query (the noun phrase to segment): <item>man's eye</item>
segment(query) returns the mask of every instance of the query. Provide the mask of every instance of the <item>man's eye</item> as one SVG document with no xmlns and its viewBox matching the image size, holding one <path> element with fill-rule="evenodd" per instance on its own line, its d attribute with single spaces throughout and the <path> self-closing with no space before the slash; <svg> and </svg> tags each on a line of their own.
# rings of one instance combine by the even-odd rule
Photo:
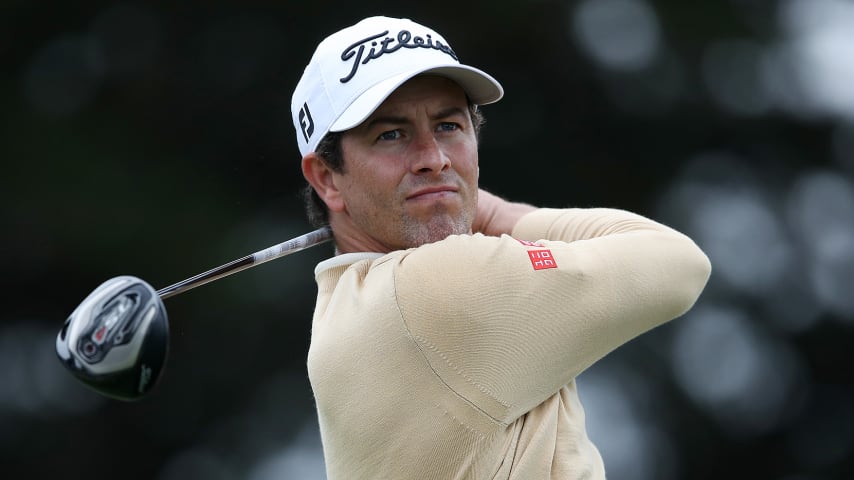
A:
<svg viewBox="0 0 854 480">
<path fill-rule="evenodd" d="M 442 122 L 441 124 L 440 122 L 438 129 L 441 131 L 453 131 L 459 128 L 458 124 L 451 122 Z"/>
<path fill-rule="evenodd" d="M 388 131 L 384 132 L 379 135 L 378 140 L 384 140 L 386 141 L 391 140 L 395 140 L 399 138 L 401 134 L 399 130 L 391 130 L 393 131 Z"/>
</svg>

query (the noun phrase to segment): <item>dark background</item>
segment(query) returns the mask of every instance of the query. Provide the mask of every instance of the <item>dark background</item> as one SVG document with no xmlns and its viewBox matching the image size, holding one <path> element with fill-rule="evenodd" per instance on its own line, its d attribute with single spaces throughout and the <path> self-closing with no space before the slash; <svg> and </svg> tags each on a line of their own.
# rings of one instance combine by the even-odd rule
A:
<svg viewBox="0 0 854 480">
<path fill-rule="evenodd" d="M 0 452 L 3 478 L 250 479 L 324 479 L 318 434 L 305 364 L 315 289 L 313 267 L 332 252 L 326 245 L 272 262 L 167 300 L 171 329 L 170 359 L 155 392 L 137 403 L 108 400 L 79 385 L 55 358 L 54 338 L 66 316 L 100 283 L 116 275 L 133 274 L 160 288 L 309 230 L 298 193 L 303 182 L 289 109 L 291 93 L 316 44 L 328 34 L 369 15 L 405 16 L 434 28 L 447 39 L 463 61 L 485 69 L 505 85 L 505 99 L 484 109 L 487 119 L 480 156 L 482 187 L 506 197 L 545 206 L 608 206 L 638 211 L 689 233 L 711 257 L 714 273 L 706 291 L 690 314 L 625 345 L 578 378 L 591 436 L 601 449 L 610 477 L 617 480 L 742 478 L 792 480 L 851 479 L 854 449 L 854 383 L 851 372 L 854 300 L 854 3 L 844 0 L 682 2 L 665 0 L 410 2 L 246 2 L 4 2 L 0 7 L 0 207 L 4 308 L 0 318 Z"/>
</svg>

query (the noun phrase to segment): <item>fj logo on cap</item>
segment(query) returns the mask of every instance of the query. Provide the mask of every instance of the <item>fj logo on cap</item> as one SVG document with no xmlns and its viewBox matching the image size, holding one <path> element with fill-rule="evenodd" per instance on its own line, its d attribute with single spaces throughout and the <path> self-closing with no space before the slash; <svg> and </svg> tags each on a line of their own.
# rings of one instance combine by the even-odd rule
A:
<svg viewBox="0 0 854 480">
<path fill-rule="evenodd" d="M 307 103 L 304 104 L 298 115 L 298 118 L 306 143 L 314 132 L 314 123 L 309 109 Z"/>
<path fill-rule="evenodd" d="M 412 49 L 417 48 L 425 48 L 438 50 L 458 61 L 457 56 L 451 48 L 439 41 L 434 41 L 429 33 L 426 37 L 414 36 L 407 30 L 401 30 L 395 38 L 386 36 L 390 31 L 386 31 L 360 40 L 347 47 L 341 54 L 341 59 L 346 62 L 352 58 L 353 62 L 351 71 L 348 75 L 340 79 L 341 83 L 346 83 L 354 77 L 360 65 L 366 64 L 371 60 L 376 59 L 385 54 L 393 53 L 402 48 Z M 365 47 L 370 42 L 370 49 L 364 59 Z M 378 42 L 377 39 L 386 35 L 384 39 Z"/>
</svg>

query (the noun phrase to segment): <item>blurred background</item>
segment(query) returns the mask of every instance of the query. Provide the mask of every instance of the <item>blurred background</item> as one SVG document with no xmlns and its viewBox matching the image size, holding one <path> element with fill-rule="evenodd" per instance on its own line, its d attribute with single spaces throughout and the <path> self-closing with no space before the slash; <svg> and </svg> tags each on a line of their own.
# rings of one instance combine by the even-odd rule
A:
<svg viewBox="0 0 854 480">
<path fill-rule="evenodd" d="M 507 96 L 485 110 L 481 158 L 481 186 L 508 198 L 546 206 L 607 206 L 634 210 L 687 232 L 709 254 L 715 271 L 702 298 L 689 314 L 625 345 L 579 377 L 591 437 L 599 444 L 610 478 L 621 480 L 747 478 L 785 480 L 851 479 L 854 471 L 854 75 L 854 2 L 847 0 L 723 0 L 712 2 L 641 0 L 414 2 L 268 2 L 6 1 L 0 7 L 0 196 L 3 310 L 0 314 L 0 457 L 3 478 L 128 479 L 324 479 L 322 454 L 305 362 L 314 297 L 313 265 L 332 254 L 326 245 L 269 263 L 167 300 L 172 339 L 166 368 L 154 393 L 135 403 L 107 400 L 78 383 L 57 361 L 53 341 L 66 316 L 100 283 L 119 274 L 135 275 L 160 288 L 309 230 L 298 193 L 303 183 L 289 109 L 290 95 L 316 44 L 328 34 L 372 14 L 410 17 L 443 33 L 463 61 L 482 68 L 503 82 Z"/>
</svg>

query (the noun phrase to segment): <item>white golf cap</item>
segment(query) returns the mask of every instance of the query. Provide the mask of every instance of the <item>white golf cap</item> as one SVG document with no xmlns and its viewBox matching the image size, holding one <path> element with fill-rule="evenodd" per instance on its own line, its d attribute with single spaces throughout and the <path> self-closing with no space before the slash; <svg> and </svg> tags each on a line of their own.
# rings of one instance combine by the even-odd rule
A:
<svg viewBox="0 0 854 480">
<path fill-rule="evenodd" d="M 303 156 L 315 150 L 319 142 L 327 133 L 347 130 L 361 124 L 398 87 L 416 75 L 428 73 L 450 78 L 462 87 L 472 103 L 480 105 L 496 102 L 503 96 L 503 88 L 493 77 L 476 68 L 461 64 L 447 41 L 435 31 L 410 20 L 378 16 L 368 18 L 329 36 L 318 45 L 294 92 L 291 103 L 291 110 L 300 152 Z"/>
</svg>

